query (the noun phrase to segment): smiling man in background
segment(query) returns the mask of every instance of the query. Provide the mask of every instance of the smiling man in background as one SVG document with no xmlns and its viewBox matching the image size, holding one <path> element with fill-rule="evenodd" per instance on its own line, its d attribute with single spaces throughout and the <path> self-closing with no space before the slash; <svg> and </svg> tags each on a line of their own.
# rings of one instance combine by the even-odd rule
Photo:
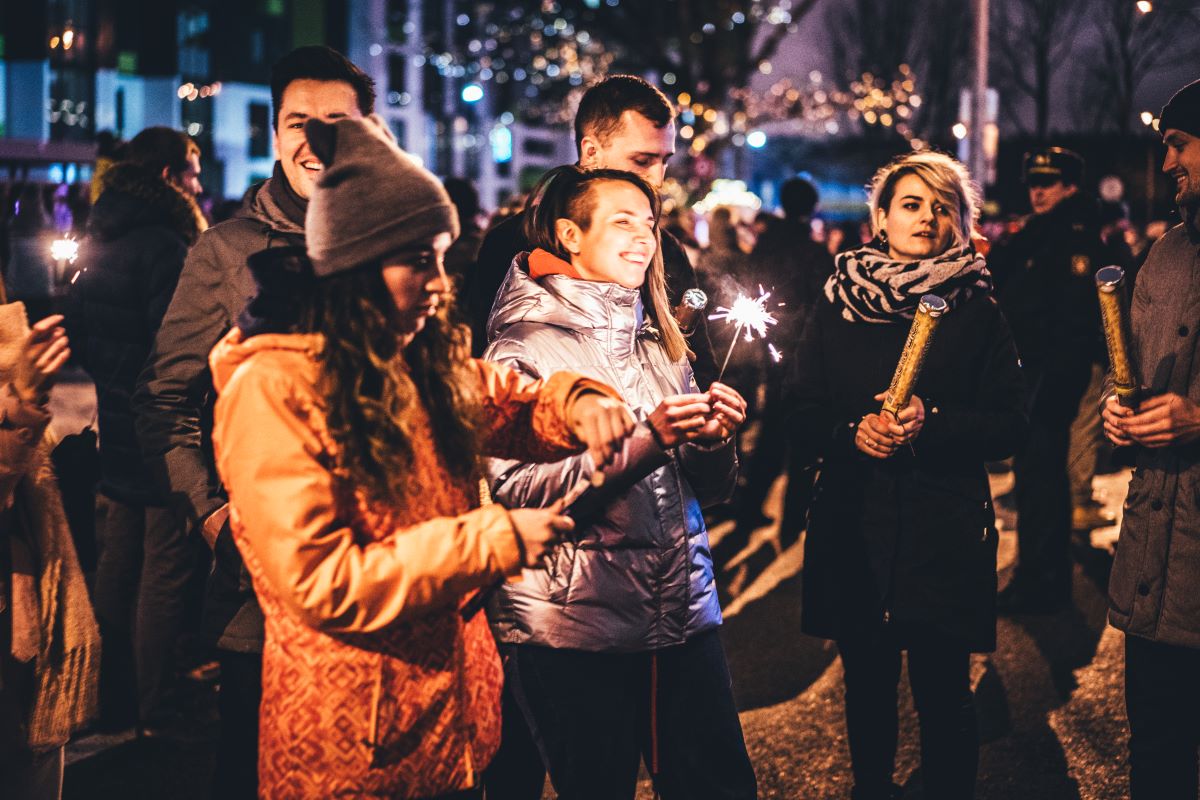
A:
<svg viewBox="0 0 1200 800">
<path fill-rule="evenodd" d="M 303 129 L 307 119 L 359 118 L 372 112 L 375 96 L 372 80 L 341 54 L 323 45 L 295 49 L 273 66 L 271 80 L 277 162 L 271 177 L 250 192 L 233 218 L 204 232 L 189 254 L 134 397 L 138 436 L 149 466 L 172 501 L 214 550 L 214 567 L 206 592 L 203 627 L 217 646 L 221 670 L 220 710 L 222 723 L 213 795 L 226 800 L 255 797 L 259 698 L 261 690 L 262 617 L 228 525 L 228 505 L 213 464 L 211 446 L 211 410 L 215 399 L 207 359 L 210 349 L 232 327 L 255 286 L 246 264 L 248 255 L 272 246 L 304 246 L 305 212 L 322 167 L 309 148 Z"/>
</svg>

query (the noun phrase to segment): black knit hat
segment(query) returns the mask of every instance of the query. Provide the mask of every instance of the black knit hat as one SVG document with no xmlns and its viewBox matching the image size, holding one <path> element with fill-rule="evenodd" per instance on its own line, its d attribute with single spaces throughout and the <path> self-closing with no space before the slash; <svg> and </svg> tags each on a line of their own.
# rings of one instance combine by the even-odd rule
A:
<svg viewBox="0 0 1200 800">
<path fill-rule="evenodd" d="M 1160 115 L 1159 131 L 1163 133 L 1170 129 L 1176 129 L 1194 136 L 1200 137 L 1200 79 L 1185 86 L 1176 92 L 1163 108 Z"/>
<path fill-rule="evenodd" d="M 440 181 L 397 145 L 381 119 L 372 115 L 362 119 L 342 118 L 331 124 L 311 118 L 305 125 L 305 133 L 313 152 L 324 166 L 308 204 L 305 227 L 307 251 L 317 277 L 327 277 L 424 244 L 443 231 L 456 238 L 460 232 L 457 213 Z"/>
</svg>

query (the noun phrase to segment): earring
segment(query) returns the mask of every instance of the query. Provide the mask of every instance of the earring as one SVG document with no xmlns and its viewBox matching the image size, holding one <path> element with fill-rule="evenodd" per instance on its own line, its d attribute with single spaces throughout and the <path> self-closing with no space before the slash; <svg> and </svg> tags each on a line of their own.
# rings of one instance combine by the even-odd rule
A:
<svg viewBox="0 0 1200 800">
<path fill-rule="evenodd" d="M 881 243 L 886 244 L 888 241 L 886 230 L 882 229 L 878 233 L 878 238 Z"/>
</svg>

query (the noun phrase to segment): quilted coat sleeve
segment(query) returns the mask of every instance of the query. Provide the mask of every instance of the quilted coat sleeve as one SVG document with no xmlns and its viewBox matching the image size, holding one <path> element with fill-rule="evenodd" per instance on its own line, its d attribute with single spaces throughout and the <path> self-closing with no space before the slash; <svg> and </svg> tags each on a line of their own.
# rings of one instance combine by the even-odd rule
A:
<svg viewBox="0 0 1200 800">
<path fill-rule="evenodd" d="M 569 423 L 574 403 L 582 394 L 595 393 L 622 400 L 617 392 L 603 383 L 569 372 L 557 372 L 543 380 L 539 380 L 501 363 L 475 360 L 484 387 L 483 398 L 485 427 L 484 455 L 528 462 L 553 462 L 581 452 L 584 446 L 571 431 Z"/>
<path fill-rule="evenodd" d="M 312 389 L 281 368 L 263 368 L 252 359 L 241 366 L 217 399 L 214 440 L 219 470 L 230 496 L 232 522 L 240 551 L 275 596 L 304 623 L 324 632 L 369 632 L 450 605 L 472 590 L 519 571 L 521 562 L 518 540 L 506 510 L 495 504 L 455 517 L 434 518 L 391 532 L 377 541 L 363 543 L 336 511 L 327 448 L 308 420 L 312 407 Z"/>
</svg>

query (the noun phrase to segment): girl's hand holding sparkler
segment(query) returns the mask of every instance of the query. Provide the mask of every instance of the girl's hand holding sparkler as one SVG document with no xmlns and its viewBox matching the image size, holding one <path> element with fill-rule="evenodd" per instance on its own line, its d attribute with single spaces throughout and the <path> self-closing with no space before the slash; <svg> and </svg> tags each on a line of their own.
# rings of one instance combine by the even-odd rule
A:
<svg viewBox="0 0 1200 800">
<path fill-rule="evenodd" d="M 907 406 L 894 416 L 886 412 L 868 414 L 860 421 L 855 438 L 855 446 L 863 453 L 874 458 L 885 459 L 893 455 L 898 447 L 912 444 L 922 429 L 925 417 L 924 403 L 918 395 L 912 395 Z M 883 401 L 887 393 L 883 392 L 873 398 L 878 401 Z"/>
<path fill-rule="evenodd" d="M 707 393 L 712 408 L 712 412 L 695 438 L 699 441 L 710 443 L 722 442 L 733 436 L 745 421 L 747 404 L 743 397 L 736 390 L 722 383 L 714 382 Z"/>
<path fill-rule="evenodd" d="M 646 418 L 659 444 L 665 449 L 671 449 L 701 436 L 705 430 L 713 413 L 709 392 L 667 396 L 652 413 Z"/>
</svg>

